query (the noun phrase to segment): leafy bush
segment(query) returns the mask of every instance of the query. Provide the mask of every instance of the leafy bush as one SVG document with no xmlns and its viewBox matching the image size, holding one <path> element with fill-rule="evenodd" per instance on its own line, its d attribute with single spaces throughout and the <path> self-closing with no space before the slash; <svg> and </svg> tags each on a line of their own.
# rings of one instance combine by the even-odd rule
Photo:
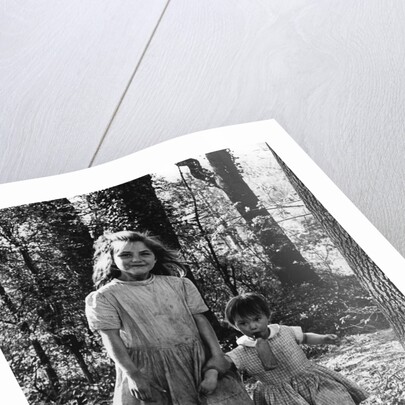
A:
<svg viewBox="0 0 405 405">
<path fill-rule="evenodd" d="M 359 284 L 354 276 L 333 276 L 324 274 L 319 285 L 305 283 L 282 292 L 277 296 L 268 297 L 273 313 L 272 322 L 301 326 L 304 331 L 311 331 L 317 333 L 336 333 L 341 336 L 354 333 L 365 333 L 389 327 L 388 323 Z"/>
</svg>

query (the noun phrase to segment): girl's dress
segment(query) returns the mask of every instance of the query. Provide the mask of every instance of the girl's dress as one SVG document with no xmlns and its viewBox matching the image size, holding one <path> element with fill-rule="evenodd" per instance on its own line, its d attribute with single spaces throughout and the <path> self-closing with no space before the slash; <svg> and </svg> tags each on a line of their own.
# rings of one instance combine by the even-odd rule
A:
<svg viewBox="0 0 405 405">
<path fill-rule="evenodd" d="M 254 340 L 244 336 L 237 340 L 238 347 L 227 354 L 239 370 L 245 371 L 258 381 L 254 394 L 254 405 L 349 405 L 358 404 L 368 397 L 367 393 L 355 384 L 338 373 L 309 361 L 299 345 L 303 340 L 303 333 L 300 327 L 291 327 L 274 324 L 269 326 L 270 332 L 268 342 L 278 362 L 277 367 L 268 371 L 264 369 L 256 351 Z"/>
<path fill-rule="evenodd" d="M 188 279 L 176 277 L 152 275 L 149 279 L 141 281 L 122 281 L 115 279 L 97 291 L 88 295 L 86 299 L 86 313 L 91 330 L 120 329 L 120 334 L 131 358 L 138 368 L 168 392 L 167 394 L 153 391 L 159 405 L 230 404 L 248 404 L 250 400 L 239 381 L 228 375 L 222 380 L 213 394 L 205 398 L 199 398 L 198 387 L 201 381 L 201 370 L 205 360 L 204 348 L 192 314 L 204 313 L 208 310 L 195 286 Z M 113 405 L 139 405 L 145 403 L 138 400 L 130 394 L 126 375 L 116 366 L 116 380 Z"/>
</svg>

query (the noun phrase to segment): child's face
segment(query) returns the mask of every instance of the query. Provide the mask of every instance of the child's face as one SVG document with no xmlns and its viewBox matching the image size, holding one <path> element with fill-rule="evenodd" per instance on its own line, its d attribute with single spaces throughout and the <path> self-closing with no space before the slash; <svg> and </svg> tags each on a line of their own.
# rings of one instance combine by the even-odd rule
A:
<svg viewBox="0 0 405 405">
<path fill-rule="evenodd" d="M 156 258 L 153 252 L 142 242 L 122 242 L 118 241 L 113 243 L 113 247 L 114 251 L 113 256 L 114 263 L 121 272 L 119 279 L 125 281 L 145 280 L 150 277 L 150 272 L 153 268 L 156 262 Z"/>
<path fill-rule="evenodd" d="M 235 324 L 235 327 L 245 335 L 252 338 L 259 338 L 267 339 L 269 335 L 268 325 L 270 320 L 265 314 L 261 313 L 256 315 L 245 317 L 241 317 L 238 315 L 236 315 L 234 320 Z"/>
</svg>

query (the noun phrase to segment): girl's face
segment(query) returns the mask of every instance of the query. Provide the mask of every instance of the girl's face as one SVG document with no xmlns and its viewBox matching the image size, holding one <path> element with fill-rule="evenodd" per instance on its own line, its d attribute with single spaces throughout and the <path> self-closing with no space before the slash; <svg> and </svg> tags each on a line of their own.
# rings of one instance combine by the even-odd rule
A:
<svg viewBox="0 0 405 405">
<path fill-rule="evenodd" d="M 268 326 L 270 319 L 265 314 L 261 313 L 256 315 L 245 317 L 241 317 L 237 314 L 234 319 L 235 327 L 242 333 L 247 336 L 255 339 L 261 337 L 259 338 L 267 339 L 269 336 L 269 331 Z"/>
<path fill-rule="evenodd" d="M 153 252 L 142 242 L 125 242 L 117 241 L 112 243 L 114 251 L 113 256 L 114 263 L 121 272 L 119 279 L 125 281 L 147 280 L 150 276 L 150 272 L 153 268 L 156 262 L 156 258 Z"/>
</svg>

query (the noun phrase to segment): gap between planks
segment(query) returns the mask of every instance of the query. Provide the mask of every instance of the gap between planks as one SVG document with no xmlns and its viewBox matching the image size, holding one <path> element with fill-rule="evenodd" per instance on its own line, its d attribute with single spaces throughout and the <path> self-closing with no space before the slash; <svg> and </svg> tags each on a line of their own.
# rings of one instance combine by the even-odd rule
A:
<svg viewBox="0 0 405 405">
<path fill-rule="evenodd" d="M 139 60 L 137 63 L 125 89 L 116 106 L 104 132 L 96 149 L 89 163 L 88 168 L 92 167 L 93 164 L 102 145 L 102 144 L 106 137 L 122 103 L 131 85 L 136 74 L 153 39 L 162 20 L 171 1 L 172 0 L 168 0 L 166 3 L 154 29 L 153 30 L 149 39 L 147 42 Z"/>
</svg>

